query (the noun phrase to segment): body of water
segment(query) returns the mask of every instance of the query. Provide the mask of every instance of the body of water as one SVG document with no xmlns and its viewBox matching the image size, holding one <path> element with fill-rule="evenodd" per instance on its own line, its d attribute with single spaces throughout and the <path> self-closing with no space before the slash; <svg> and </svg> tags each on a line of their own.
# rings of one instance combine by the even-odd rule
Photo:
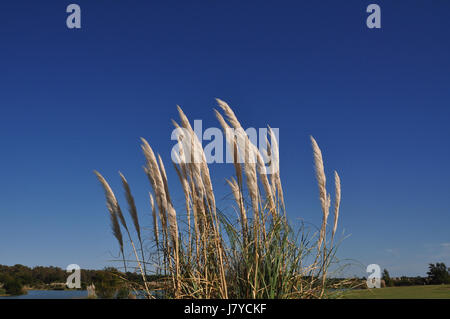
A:
<svg viewBox="0 0 450 319">
<path fill-rule="evenodd" d="M 87 298 L 88 294 L 86 290 L 29 290 L 27 294 L 18 296 L 12 296 L 4 297 L 0 296 L 0 299 L 78 299 Z"/>
</svg>

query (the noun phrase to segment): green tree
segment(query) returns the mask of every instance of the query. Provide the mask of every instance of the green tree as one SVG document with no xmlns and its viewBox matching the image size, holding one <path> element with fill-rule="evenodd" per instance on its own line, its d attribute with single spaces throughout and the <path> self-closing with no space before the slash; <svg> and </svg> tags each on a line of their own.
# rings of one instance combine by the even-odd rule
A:
<svg viewBox="0 0 450 319">
<path fill-rule="evenodd" d="M 102 299 L 109 299 L 116 298 L 117 294 L 123 283 L 119 276 L 119 274 L 117 270 L 113 268 L 105 268 L 105 271 L 99 272 L 93 277 L 93 281 L 95 286 L 95 291 L 98 297 Z"/>
<path fill-rule="evenodd" d="M 443 284 L 450 283 L 450 275 L 449 270 L 444 263 L 438 263 L 434 264 L 430 263 L 429 266 L 429 270 L 427 273 L 429 282 L 432 284 Z"/>
<path fill-rule="evenodd" d="M 384 269 L 382 274 L 382 278 L 385 282 L 386 286 L 389 287 L 393 286 L 393 282 L 390 277 L 390 275 L 387 269 Z"/>
<path fill-rule="evenodd" d="M 7 277 L 5 281 L 3 287 L 6 293 L 6 294 L 13 295 L 19 295 L 24 294 L 24 290 L 22 285 L 20 281 L 18 279 L 14 279 L 10 277 Z"/>
</svg>

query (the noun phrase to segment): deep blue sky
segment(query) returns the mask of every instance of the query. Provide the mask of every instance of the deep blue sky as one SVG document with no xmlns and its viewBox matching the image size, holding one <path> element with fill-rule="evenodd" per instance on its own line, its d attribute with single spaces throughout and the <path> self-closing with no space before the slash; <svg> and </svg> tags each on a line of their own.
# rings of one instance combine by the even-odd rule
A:
<svg viewBox="0 0 450 319">
<path fill-rule="evenodd" d="M 330 183 L 333 169 L 340 171 L 343 194 L 339 230 L 352 235 L 341 244 L 340 257 L 353 259 L 365 265 L 375 263 L 390 270 L 391 275 L 424 275 L 429 262 L 450 262 L 450 124 L 450 3 L 446 1 L 193 1 L 110 1 L 102 0 L 46 1 L 17 0 L 0 2 L 0 168 L 0 264 L 55 265 L 63 267 L 75 262 L 84 268 L 103 268 L 119 251 L 111 233 L 102 191 L 92 172 L 95 168 L 106 176 L 118 194 L 122 194 L 117 171 L 121 170 L 131 183 L 145 227 L 151 226 L 146 194 L 150 188 L 142 169 L 144 159 L 139 147 L 139 136 L 146 137 L 164 159 L 169 171 L 169 183 L 178 191 L 178 182 L 170 164 L 172 118 L 177 118 L 176 105 L 181 105 L 191 120 L 202 119 L 205 126 L 217 126 L 213 111 L 215 96 L 228 101 L 245 126 L 262 127 L 269 124 L 280 129 L 281 169 L 289 215 L 319 225 L 321 215 L 308 135 L 314 135 L 322 149 Z M 74 1 L 82 8 L 82 30 L 68 30 L 65 25 L 65 7 Z M 365 24 L 367 4 L 379 3 L 382 10 L 382 30 L 369 30 Z M 211 166 L 216 190 L 225 196 L 224 178 L 234 173 L 232 167 L 221 164 Z M 183 196 L 177 191 L 173 194 L 178 210 L 182 209 Z M 219 205 L 231 211 L 231 202 L 225 199 Z"/>
</svg>

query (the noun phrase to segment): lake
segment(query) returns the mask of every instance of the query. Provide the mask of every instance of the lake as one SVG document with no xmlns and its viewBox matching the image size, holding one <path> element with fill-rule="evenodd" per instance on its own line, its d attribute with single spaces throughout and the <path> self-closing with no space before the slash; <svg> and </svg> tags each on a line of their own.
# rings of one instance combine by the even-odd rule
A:
<svg viewBox="0 0 450 319">
<path fill-rule="evenodd" d="M 0 296 L 0 299 L 80 299 L 87 298 L 87 290 L 29 290 L 26 295 L 4 297 Z"/>
</svg>

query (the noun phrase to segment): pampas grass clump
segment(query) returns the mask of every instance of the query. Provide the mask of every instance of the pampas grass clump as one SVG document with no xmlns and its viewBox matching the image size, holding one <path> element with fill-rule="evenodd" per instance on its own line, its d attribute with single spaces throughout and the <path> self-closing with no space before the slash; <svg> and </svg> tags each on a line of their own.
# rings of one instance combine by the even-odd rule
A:
<svg viewBox="0 0 450 319">
<path fill-rule="evenodd" d="M 133 223 L 140 253 L 136 247 L 119 204 L 110 186 L 100 173 L 95 172 L 104 190 L 113 233 L 119 244 L 124 270 L 130 262 L 125 259 L 123 229 L 130 243 L 138 270 L 142 276 L 142 285 L 136 289 L 153 299 L 158 289 L 160 296 L 167 298 L 324 298 L 331 286 L 327 280 L 329 268 L 334 259 L 336 246 L 333 242 L 337 228 L 341 195 L 339 175 L 335 172 L 334 222 L 330 237 L 327 241 L 327 225 L 332 196 L 326 190 L 326 179 L 322 153 L 315 139 L 311 137 L 315 169 L 322 212 L 322 223 L 317 233 L 311 235 L 304 225 L 295 231 L 288 223 L 279 168 L 278 145 L 271 127 L 267 140 L 267 154 L 263 154 L 250 140 L 233 111 L 225 101 L 216 100 L 223 114 L 215 109 L 216 116 L 223 129 L 234 159 L 235 176 L 225 180 L 230 188 L 237 213 L 237 219 L 225 215 L 217 206 L 209 170 L 201 144 L 182 109 L 178 107 L 180 123 L 174 122 L 175 127 L 182 129 L 178 139 L 177 163 L 173 163 L 184 194 L 185 204 L 181 214 L 175 210 L 171 199 L 165 166 L 160 156 L 156 155 L 149 143 L 143 137 L 141 147 L 146 160 L 145 171 L 152 190 L 149 195 L 150 209 L 153 222 L 153 248 L 145 253 L 138 215 L 130 187 L 124 175 L 120 173 L 128 205 L 129 214 Z M 272 172 L 266 174 L 264 160 L 267 155 L 272 159 Z M 148 276 L 155 273 L 161 275 L 159 281 L 149 283 Z"/>
</svg>

